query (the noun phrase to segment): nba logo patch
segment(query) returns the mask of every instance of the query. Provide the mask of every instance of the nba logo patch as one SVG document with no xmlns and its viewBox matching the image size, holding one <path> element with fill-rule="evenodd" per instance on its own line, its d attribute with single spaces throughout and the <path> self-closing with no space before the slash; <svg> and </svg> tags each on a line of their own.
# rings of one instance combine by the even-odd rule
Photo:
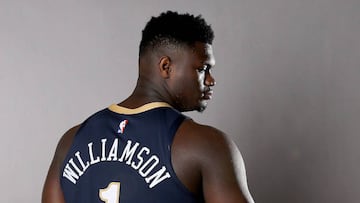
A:
<svg viewBox="0 0 360 203">
<path fill-rule="evenodd" d="M 117 132 L 121 134 L 123 134 L 126 126 L 128 124 L 128 120 L 124 120 L 120 122 L 118 131 Z"/>
</svg>

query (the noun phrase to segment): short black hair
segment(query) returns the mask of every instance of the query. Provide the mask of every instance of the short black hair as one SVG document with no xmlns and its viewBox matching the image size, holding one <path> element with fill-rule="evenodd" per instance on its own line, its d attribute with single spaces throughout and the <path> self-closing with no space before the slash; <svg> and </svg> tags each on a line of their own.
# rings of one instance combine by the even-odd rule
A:
<svg viewBox="0 0 360 203">
<path fill-rule="evenodd" d="M 152 50 L 158 47 L 166 45 L 184 45 L 193 46 L 197 42 L 212 44 L 214 37 L 214 33 L 210 25 L 203 19 L 201 15 L 195 16 L 187 13 L 181 14 L 171 11 L 161 13 L 158 17 L 152 17 L 145 27 L 142 33 L 142 39 L 140 43 L 139 52 L 139 56 L 140 56 L 149 49 Z"/>
</svg>

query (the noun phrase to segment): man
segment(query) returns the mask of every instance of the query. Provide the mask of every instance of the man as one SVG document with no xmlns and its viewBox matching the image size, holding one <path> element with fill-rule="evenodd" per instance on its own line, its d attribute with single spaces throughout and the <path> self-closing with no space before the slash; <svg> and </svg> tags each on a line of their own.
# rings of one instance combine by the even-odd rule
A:
<svg viewBox="0 0 360 203">
<path fill-rule="evenodd" d="M 220 131 L 210 126 L 200 125 L 179 112 L 196 110 L 202 112 L 205 108 L 212 95 L 212 91 L 215 81 L 211 74 L 211 69 L 215 63 L 211 44 L 214 37 L 212 29 L 201 17 L 168 11 L 150 20 L 143 31 L 139 54 L 139 78 L 134 91 L 127 99 L 117 105 L 113 105 L 93 115 L 80 125 L 74 127 L 64 134 L 58 145 L 45 182 L 42 198 L 43 203 L 71 202 L 82 203 L 98 202 L 117 203 L 183 203 L 188 202 L 225 203 L 246 203 L 254 202 L 248 190 L 244 165 L 241 155 L 235 144 Z"/>
</svg>

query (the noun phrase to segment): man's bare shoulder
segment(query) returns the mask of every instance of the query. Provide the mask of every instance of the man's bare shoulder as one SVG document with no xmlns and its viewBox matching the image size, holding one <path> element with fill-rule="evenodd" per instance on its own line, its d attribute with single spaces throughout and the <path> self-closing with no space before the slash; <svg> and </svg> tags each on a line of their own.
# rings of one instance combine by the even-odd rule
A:
<svg viewBox="0 0 360 203">
<path fill-rule="evenodd" d="M 56 151 L 56 155 L 61 159 L 63 159 L 65 156 L 67 152 L 71 146 L 73 139 L 75 135 L 80 127 L 80 125 L 77 125 L 71 128 L 65 133 L 64 134 L 59 141 L 58 144 Z"/>
<path fill-rule="evenodd" d="M 179 128 L 176 137 L 178 140 L 187 145 L 187 149 L 200 150 L 206 150 L 206 152 L 213 151 L 221 151 L 225 149 L 223 147 L 228 148 L 230 140 L 226 134 L 220 130 L 214 127 L 207 125 L 200 124 L 192 120 L 186 119 Z"/>
<path fill-rule="evenodd" d="M 46 178 L 42 194 L 42 202 L 45 203 L 49 202 L 56 203 L 63 203 L 65 202 L 61 189 L 59 179 L 60 169 L 63 161 L 67 153 L 67 152 L 71 146 L 73 139 L 80 126 L 79 125 L 74 127 L 73 127 L 66 132 L 61 138 L 58 143 L 57 147 Z"/>
<path fill-rule="evenodd" d="M 179 128 L 175 137 L 173 144 L 173 149 L 172 153 L 175 170 L 185 185 L 192 191 L 196 192 L 196 188 L 202 187 L 202 192 L 207 203 L 208 202 L 253 202 L 252 198 L 248 190 L 245 169 L 242 157 L 238 148 L 234 142 L 230 138 L 230 137 L 220 130 L 211 126 L 203 125 L 190 120 L 185 120 Z M 194 179 L 200 181 L 200 183 L 192 181 Z"/>
</svg>

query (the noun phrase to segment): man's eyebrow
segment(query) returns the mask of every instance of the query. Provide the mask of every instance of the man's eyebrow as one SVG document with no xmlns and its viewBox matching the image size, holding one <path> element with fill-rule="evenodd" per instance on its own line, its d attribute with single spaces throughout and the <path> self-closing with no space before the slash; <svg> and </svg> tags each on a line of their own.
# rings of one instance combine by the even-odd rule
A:
<svg viewBox="0 0 360 203">
<path fill-rule="evenodd" d="M 212 67 L 215 66 L 216 61 L 214 60 L 216 59 L 211 59 L 213 60 L 208 60 L 204 61 L 204 64 L 208 65 Z"/>
</svg>

